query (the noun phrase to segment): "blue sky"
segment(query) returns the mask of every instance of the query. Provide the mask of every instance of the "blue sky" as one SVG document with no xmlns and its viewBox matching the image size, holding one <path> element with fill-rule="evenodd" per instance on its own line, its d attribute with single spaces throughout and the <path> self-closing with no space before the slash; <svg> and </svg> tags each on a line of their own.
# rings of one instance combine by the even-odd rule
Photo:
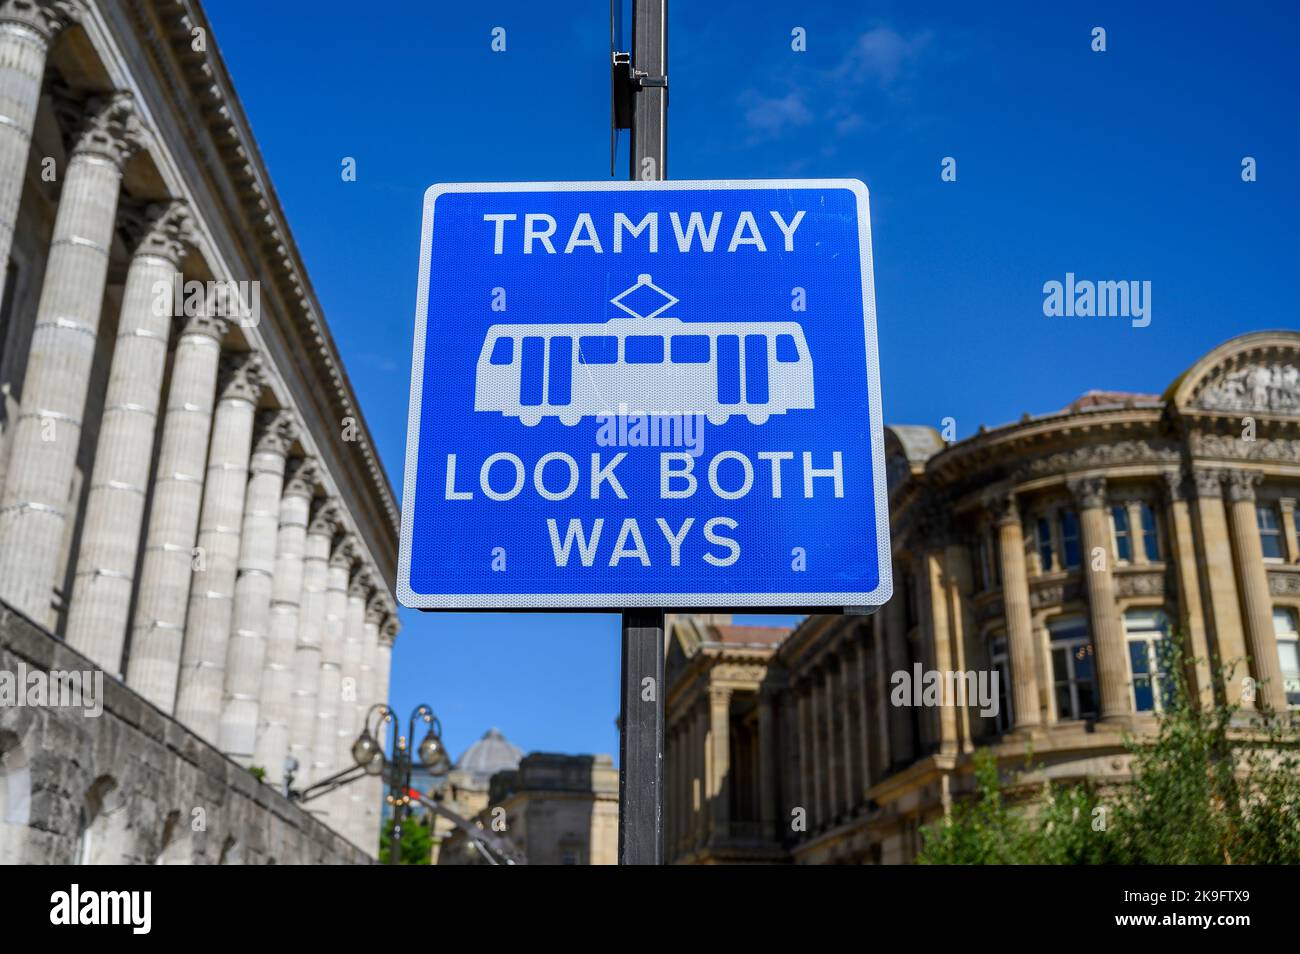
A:
<svg viewBox="0 0 1300 954">
<path fill-rule="evenodd" d="M 1300 325 L 1295 310 L 1300 192 L 1294 94 L 1300 87 L 1300 19 L 1293 4 L 963 3 L 675 2 L 670 4 L 669 175 L 673 178 L 855 177 L 870 188 L 885 420 L 934 424 L 953 416 L 959 434 L 1062 406 L 1090 388 L 1158 392 L 1205 351 L 1236 333 Z M 607 3 L 397 3 L 367 11 L 352 0 L 253 4 L 247 0 L 206 0 L 206 9 L 394 486 L 401 486 L 422 193 L 434 181 L 598 180 L 609 176 Z M 426 700 L 438 711 L 455 754 L 494 724 L 525 750 L 617 752 L 618 619 L 599 615 L 434 615 L 406 611 L 394 661 L 392 701 L 403 712 Z M 1151 325 L 1141 329 L 1117 319 L 1044 317 L 1042 285 L 1069 272 L 1090 279 L 1151 281 Z M 940 181 L 942 158 L 956 158 L 957 181 Z M 341 181 L 342 158 L 356 158 L 357 181 Z M 1257 160 L 1258 181 L 1242 182 L 1241 161 Z M 791 51 L 793 28 L 806 29 L 807 52 Z M 491 51 L 493 27 L 506 29 L 506 52 Z M 1089 49 L 1096 26 L 1106 29 L 1106 53 Z"/>
</svg>

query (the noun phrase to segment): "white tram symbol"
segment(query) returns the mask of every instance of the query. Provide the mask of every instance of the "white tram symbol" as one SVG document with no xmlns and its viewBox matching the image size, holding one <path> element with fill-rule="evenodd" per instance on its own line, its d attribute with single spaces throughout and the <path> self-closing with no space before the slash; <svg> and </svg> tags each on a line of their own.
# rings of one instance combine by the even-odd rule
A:
<svg viewBox="0 0 1300 954">
<path fill-rule="evenodd" d="M 532 427 L 549 415 L 572 427 L 585 416 L 633 412 L 648 415 L 703 415 L 716 426 L 741 413 L 754 425 L 765 424 L 771 415 L 814 408 L 813 365 L 802 330 L 797 322 L 689 323 L 663 315 L 678 300 L 652 283 L 650 275 L 639 275 L 639 281 L 611 301 L 631 317 L 615 317 L 603 323 L 499 324 L 489 327 L 476 369 L 475 411 L 498 412 Z M 645 316 L 623 301 L 645 288 L 667 301 Z"/>
</svg>

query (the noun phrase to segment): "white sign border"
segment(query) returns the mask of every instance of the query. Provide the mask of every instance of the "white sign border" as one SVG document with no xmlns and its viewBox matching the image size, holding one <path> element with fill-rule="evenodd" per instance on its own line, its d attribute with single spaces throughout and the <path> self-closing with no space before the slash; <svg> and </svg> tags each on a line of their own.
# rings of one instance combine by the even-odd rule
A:
<svg viewBox="0 0 1300 954">
<path fill-rule="evenodd" d="M 884 449 L 868 190 L 864 183 L 855 179 L 731 179 L 727 180 L 595 181 L 434 184 L 425 192 L 406 449 L 397 588 L 398 601 L 407 608 L 446 610 L 594 610 L 615 611 L 625 608 L 771 608 L 775 609 L 877 607 L 889 601 L 893 590 L 888 498 Z M 875 474 L 875 507 L 877 527 L 878 586 L 871 592 L 631 594 L 571 593 L 418 594 L 409 587 L 423 379 L 434 208 L 440 195 L 487 192 L 736 190 L 742 189 L 847 189 L 856 195 L 857 204 L 871 439 Z"/>
</svg>

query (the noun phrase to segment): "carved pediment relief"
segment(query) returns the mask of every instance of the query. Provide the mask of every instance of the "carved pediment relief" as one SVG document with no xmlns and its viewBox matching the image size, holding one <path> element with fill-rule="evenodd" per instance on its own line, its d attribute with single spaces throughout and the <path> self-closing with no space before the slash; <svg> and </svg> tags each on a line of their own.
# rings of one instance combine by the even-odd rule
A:
<svg viewBox="0 0 1300 954">
<path fill-rule="evenodd" d="M 1277 413 L 1300 416 L 1300 369 L 1294 361 L 1276 361 L 1247 364 L 1210 379 L 1201 389 L 1195 400 L 1195 406 L 1207 410 Z"/>
</svg>

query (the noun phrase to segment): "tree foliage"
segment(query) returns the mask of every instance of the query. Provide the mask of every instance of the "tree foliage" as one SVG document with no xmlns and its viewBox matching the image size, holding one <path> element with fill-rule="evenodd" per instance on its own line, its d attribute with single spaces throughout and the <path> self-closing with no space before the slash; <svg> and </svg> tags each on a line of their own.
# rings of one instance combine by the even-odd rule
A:
<svg viewBox="0 0 1300 954">
<path fill-rule="evenodd" d="M 947 819 L 925 829 L 918 863 L 942 864 L 1300 864 L 1300 733 L 1295 722 L 1284 715 L 1271 717 L 1214 699 L 1195 704 L 1181 656 L 1169 647 L 1164 705 L 1154 736 L 1126 737 L 1132 780 L 1103 791 L 1090 782 L 1047 785 L 1041 796 L 1009 805 L 1008 788 L 1021 782 L 1017 776 L 1004 781 L 992 751 L 980 750 L 974 756 L 975 792 L 955 806 Z"/>
<path fill-rule="evenodd" d="M 399 864 L 408 865 L 430 865 L 432 854 L 432 832 L 428 817 L 413 817 L 409 815 L 404 818 L 402 828 L 401 851 Z M 392 834 L 395 821 L 391 816 L 384 824 L 379 847 L 379 863 L 389 864 Z"/>
</svg>

